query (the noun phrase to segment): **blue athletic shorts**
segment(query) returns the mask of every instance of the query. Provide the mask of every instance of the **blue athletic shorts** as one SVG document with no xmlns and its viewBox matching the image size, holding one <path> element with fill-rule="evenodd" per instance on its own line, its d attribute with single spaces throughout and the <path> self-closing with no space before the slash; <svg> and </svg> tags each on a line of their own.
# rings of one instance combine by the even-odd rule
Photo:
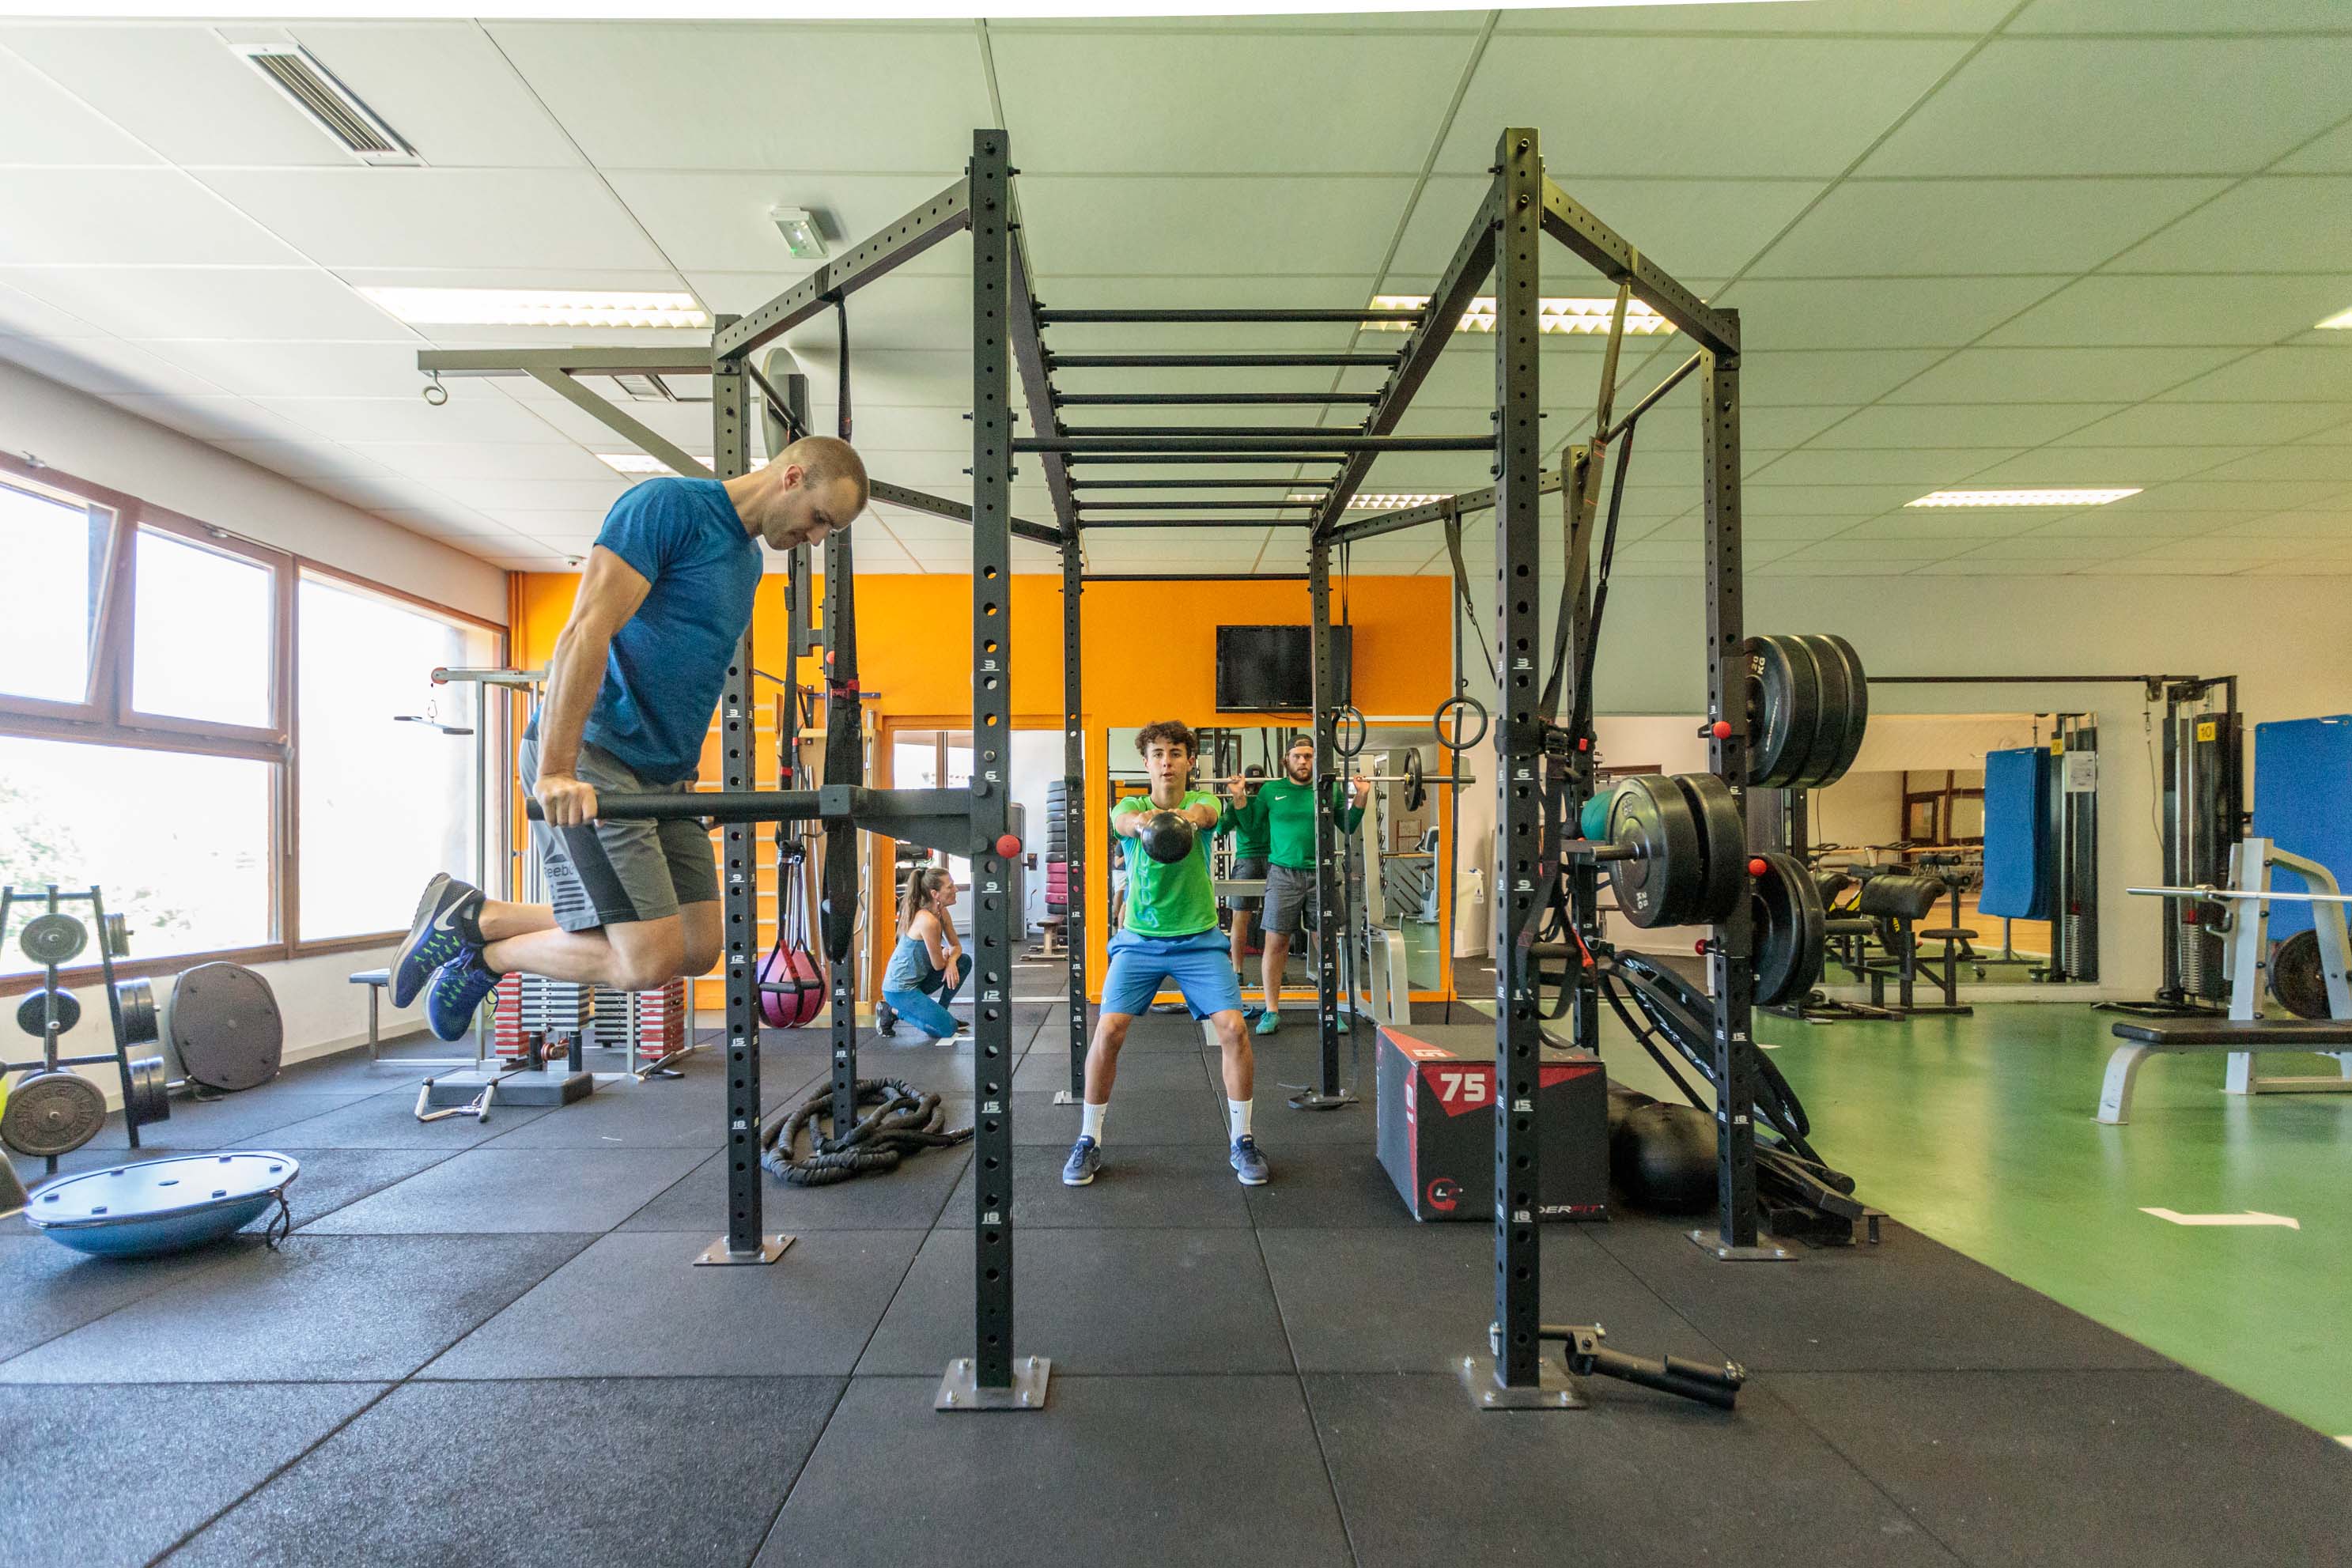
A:
<svg viewBox="0 0 2352 1568">
<path fill-rule="evenodd" d="M 1144 936 L 1121 926 L 1111 940 L 1101 1008 L 1104 1012 L 1137 1016 L 1147 1012 L 1164 978 L 1174 981 L 1194 1019 L 1204 1019 L 1223 1011 L 1241 1009 L 1242 995 L 1224 932 L 1214 928 L 1191 936 L 1167 938 Z"/>
</svg>

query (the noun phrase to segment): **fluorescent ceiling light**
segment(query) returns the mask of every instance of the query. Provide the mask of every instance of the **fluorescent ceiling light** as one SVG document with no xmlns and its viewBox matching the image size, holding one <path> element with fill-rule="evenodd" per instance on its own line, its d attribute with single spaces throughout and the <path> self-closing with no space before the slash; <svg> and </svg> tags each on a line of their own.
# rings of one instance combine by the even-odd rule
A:
<svg viewBox="0 0 2352 1568">
<path fill-rule="evenodd" d="M 1447 497 L 1448 493 L 1357 493 L 1348 503 L 1346 510 L 1392 510 L 1432 504 Z M 1320 503 L 1328 497 L 1318 494 L 1292 494 L 1286 498 L 1292 503 Z"/>
<path fill-rule="evenodd" d="M 2316 323 L 2316 329 L 2352 329 L 2352 309 L 2347 309 Z"/>
<path fill-rule="evenodd" d="M 1546 333 L 1605 334 L 1610 330 L 1615 308 L 1615 298 L 1543 298 L 1539 299 L 1539 329 Z M 1625 329 L 1629 335 L 1650 335 L 1675 330 L 1672 324 L 1640 300 L 1628 300 Z M 1491 332 L 1496 329 L 1496 302 L 1492 297 L 1475 297 L 1456 326 L 1459 330 Z M 1372 309 L 1421 309 L 1430 305 L 1429 295 L 1375 295 L 1370 303 Z M 1361 323 L 1366 330 L 1411 330 L 1414 323 L 1399 320 L 1373 320 Z"/>
<path fill-rule="evenodd" d="M 2106 488 L 2031 488 L 1937 491 L 1906 504 L 1911 507 L 2084 507 L 2107 504 L 2142 492 L 2139 487 L 2114 487 Z"/>
<path fill-rule="evenodd" d="M 603 462 L 618 473 L 636 476 L 667 475 L 675 472 L 667 464 L 651 455 L 640 453 L 600 453 L 594 455 Z M 709 457 L 697 455 L 699 461 L 707 465 L 711 461 Z"/>
<path fill-rule="evenodd" d="M 681 293 L 438 287 L 369 287 L 360 289 L 362 295 L 403 321 L 418 325 L 516 326 L 578 328 L 708 328 L 710 320 L 690 294 Z"/>
<path fill-rule="evenodd" d="M 826 254 L 824 243 L 814 214 L 805 208 L 778 206 L 771 209 L 769 215 L 782 237 L 791 255 L 797 258 L 814 260 L 824 258 Z"/>
</svg>

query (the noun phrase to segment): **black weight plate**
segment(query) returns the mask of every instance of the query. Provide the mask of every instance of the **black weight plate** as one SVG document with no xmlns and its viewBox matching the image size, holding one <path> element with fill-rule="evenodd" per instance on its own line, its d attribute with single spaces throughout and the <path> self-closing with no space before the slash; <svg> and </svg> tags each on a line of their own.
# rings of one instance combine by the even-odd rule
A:
<svg viewBox="0 0 2352 1568">
<path fill-rule="evenodd" d="M 1750 732 L 1748 783 L 1764 788 L 1788 788 L 1802 777 L 1819 718 L 1820 680 L 1811 652 L 1791 636 L 1765 635 L 1749 638 L 1743 647 L 1748 660 Z"/>
<path fill-rule="evenodd" d="M 1644 928 L 1691 923 L 1706 896 L 1704 850 L 1695 810 L 1680 786 L 1664 775 L 1634 775 L 1623 780 L 1610 808 L 1610 838 L 1618 847 L 1633 852 L 1632 857 L 1609 862 L 1619 910 L 1636 926 Z"/>
<path fill-rule="evenodd" d="M 194 1082 L 223 1092 L 241 1091 L 267 1082 L 278 1074 L 283 1050 L 283 1021 L 267 981 L 251 970 L 230 963 L 204 963 L 182 974 L 174 984 L 170 1020 L 172 1041 L 184 1074 Z"/>
<path fill-rule="evenodd" d="M 1710 772 L 1672 776 L 1691 803 L 1702 831 L 1704 891 L 1696 918 L 1709 924 L 1730 917 L 1746 888 L 1748 856 L 1743 817 L 1738 801 L 1719 778 Z"/>
<path fill-rule="evenodd" d="M 1753 908 L 1755 927 L 1755 1002 L 1761 1007 L 1803 1000 L 1821 978 L 1825 940 L 1824 915 L 1812 878 L 1792 856 L 1769 851 L 1760 857 L 1768 869 L 1756 880 Z"/>
<path fill-rule="evenodd" d="M 142 1126 L 170 1118 L 170 1105 L 165 1068 L 163 1057 L 152 1054 L 127 1059 L 130 1089 L 125 1106 L 125 1116 L 132 1126 Z"/>
<path fill-rule="evenodd" d="M 61 913 L 52 912 L 39 915 L 27 921 L 20 936 L 20 948 L 32 962 L 45 966 L 66 964 L 81 952 L 87 941 L 87 931 L 79 920 Z"/>
<path fill-rule="evenodd" d="M 130 936 L 126 916 L 120 913 L 109 913 L 103 919 L 103 946 L 108 955 L 116 957 L 128 956 L 130 949 Z"/>
<path fill-rule="evenodd" d="M 23 998 L 16 1013 L 16 1022 L 25 1032 L 37 1038 L 45 1037 L 47 1028 L 47 998 L 51 993 L 45 988 L 37 988 Z M 61 1035 L 71 1030 L 79 1021 L 81 1009 L 79 1000 L 71 992 L 60 988 L 56 993 L 58 1031 Z"/>
<path fill-rule="evenodd" d="M 1806 786 L 1822 789 L 1842 778 L 1858 756 L 1865 736 L 1868 715 L 1867 680 L 1857 653 L 1843 638 L 1830 634 L 1810 633 L 1801 637 L 1814 655 L 1822 687 L 1822 710 L 1815 747 L 1808 762 Z"/>
<path fill-rule="evenodd" d="M 1426 799 L 1425 770 L 1420 752 L 1416 749 L 1407 753 L 1404 779 L 1403 808 L 1410 812 L 1416 812 L 1422 810 Z"/>
<path fill-rule="evenodd" d="M 22 1077 L 9 1091 L 5 1112 L 0 1112 L 0 1139 L 18 1153 L 33 1156 L 54 1156 L 70 1153 L 90 1141 L 101 1128 L 106 1112 L 104 1094 L 96 1085 L 70 1071 L 48 1070 Z"/>
<path fill-rule="evenodd" d="M 126 1046 L 152 1043 L 159 1038 L 158 1018 L 151 983 L 143 978 L 118 982 L 115 988 L 121 1011 L 122 1043 Z"/>
<path fill-rule="evenodd" d="M 2325 1019 L 2330 1017 L 2317 930 L 2306 928 L 2277 946 L 2268 968 L 2270 987 L 2274 996 L 2291 1013 L 2307 1019 Z"/>
</svg>

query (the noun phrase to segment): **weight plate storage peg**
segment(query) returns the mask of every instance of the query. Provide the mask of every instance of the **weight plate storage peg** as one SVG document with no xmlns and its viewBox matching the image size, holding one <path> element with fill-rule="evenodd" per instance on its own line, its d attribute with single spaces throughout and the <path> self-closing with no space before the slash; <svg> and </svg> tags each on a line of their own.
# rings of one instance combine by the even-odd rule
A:
<svg viewBox="0 0 2352 1568">
<path fill-rule="evenodd" d="M 1767 870 L 1755 880 L 1752 908 L 1755 930 L 1755 1002 L 1769 1007 L 1803 1001 L 1822 977 L 1825 946 L 1825 916 L 1813 879 L 1793 857 L 1777 851 L 1760 854 Z"/>
<path fill-rule="evenodd" d="M 55 1070 L 33 1072 L 19 1080 L 9 1092 L 5 1111 L 0 1113 L 0 1140 L 17 1152 L 29 1156 L 52 1157 L 68 1154 L 89 1143 L 102 1127 L 106 1111 L 104 1093 L 89 1081 L 69 1071 Z"/>
<path fill-rule="evenodd" d="M 1609 862 L 1619 911 L 1636 926 L 1645 928 L 1692 923 L 1706 898 L 1705 854 L 1699 823 L 1689 796 L 1665 775 L 1634 775 L 1623 780 L 1610 807 L 1609 837 L 1622 856 Z"/>
<path fill-rule="evenodd" d="M 44 1038 L 47 1030 L 47 999 L 51 993 L 45 988 L 36 988 L 21 999 L 16 1014 L 16 1022 L 25 1032 L 37 1038 Z M 61 989 L 55 992 L 57 1029 L 60 1036 L 71 1030 L 79 1021 L 81 1012 L 80 1002 L 71 992 Z"/>
<path fill-rule="evenodd" d="M 20 936 L 20 948 L 32 962 L 46 966 L 66 964 L 80 953 L 87 942 L 87 931 L 79 920 L 61 913 L 52 912 L 39 915 L 27 921 Z"/>
<path fill-rule="evenodd" d="M 1812 651 L 1793 636 L 1760 635 L 1748 639 L 1743 648 L 1748 662 L 1747 692 L 1750 740 L 1748 784 L 1777 789 L 1799 786 L 1804 779 L 1821 718 L 1821 679 Z"/>
<path fill-rule="evenodd" d="M 159 1054 L 127 1058 L 130 1090 L 125 1107 L 126 1119 L 134 1126 L 143 1126 L 170 1118 L 170 1104 L 164 1061 Z"/>
<path fill-rule="evenodd" d="M 1697 919 L 1710 923 L 1730 917 L 1747 889 L 1748 855 L 1743 817 L 1738 800 L 1719 778 L 1710 772 L 1671 776 L 1691 804 L 1701 831 L 1703 863 L 1703 901 L 1697 910 Z"/>
<path fill-rule="evenodd" d="M 122 1043 L 125 1047 L 153 1042 L 160 1037 L 159 1020 L 151 983 L 145 979 L 119 981 L 115 988 L 121 1014 Z"/>
<path fill-rule="evenodd" d="M 119 912 L 106 914 L 103 924 L 103 946 L 108 956 L 120 958 L 127 956 L 130 951 L 130 934 L 126 916 Z"/>
<path fill-rule="evenodd" d="M 2330 1015 L 2317 930 L 2308 929 L 2295 934 L 2278 946 L 2270 961 L 2268 971 L 2270 988 L 2277 998 L 2291 1013 L 2306 1019 L 2326 1019 Z"/>
</svg>

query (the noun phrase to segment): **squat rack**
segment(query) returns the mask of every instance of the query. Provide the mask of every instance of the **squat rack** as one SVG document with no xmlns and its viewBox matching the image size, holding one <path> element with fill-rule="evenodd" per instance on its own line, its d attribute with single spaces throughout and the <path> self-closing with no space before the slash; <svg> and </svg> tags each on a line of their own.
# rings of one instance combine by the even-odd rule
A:
<svg viewBox="0 0 2352 1568">
<path fill-rule="evenodd" d="M 1042 1408 L 1051 1363 L 1014 1354 L 1011 970 L 1017 936 L 1006 863 L 1022 847 L 1008 832 L 1012 538 L 1056 546 L 1063 585 L 1067 845 L 1073 1088 L 1088 1045 L 1080 632 L 1084 537 L 1088 513 L 1134 507 L 1077 492 L 1279 486 L 1317 496 L 1306 527 L 1315 670 L 1322 1100 L 1339 1103 L 1333 780 L 1330 558 L 1353 541 L 1492 507 L 1498 536 L 1494 654 L 1501 686 L 1492 731 L 1497 781 L 1496 1288 L 1490 1349 L 1467 1385 L 1483 1408 L 1574 1406 L 1575 1394 L 1539 1357 L 1542 1341 L 1568 1338 L 1578 1371 L 1613 1370 L 1593 1331 L 1544 1324 L 1540 1312 L 1535 1082 L 1542 1037 L 1530 941 L 1563 875 L 1590 898 L 1591 866 L 1570 867 L 1546 823 L 1547 791 L 1572 815 L 1591 788 L 1588 643 L 1565 693 L 1538 690 L 1542 496 L 1564 492 L 1569 541 L 1561 643 L 1590 638 L 1587 562 L 1606 447 L 1685 375 L 1700 374 L 1710 768 L 1737 794 L 1747 774 L 1740 549 L 1738 314 L 1705 305 L 1549 180 L 1531 128 L 1502 132 L 1489 185 L 1425 307 L 1409 309 L 1051 309 L 1034 298 L 1005 131 L 977 130 L 965 178 L 748 316 L 718 318 L 708 358 L 677 350 L 426 350 L 418 362 L 429 375 L 530 375 L 684 474 L 729 479 L 747 472 L 751 383 L 787 428 L 804 417 L 804 387 L 779 394 L 750 356 L 828 309 L 844 310 L 842 434 L 847 434 L 846 297 L 959 231 L 972 235 L 972 502 L 968 506 L 876 480 L 874 496 L 972 526 L 973 767 L 966 789 L 878 791 L 857 780 L 853 572 L 846 532 L 827 540 L 825 647 L 833 751 L 823 788 L 753 790 L 751 634 L 740 644 L 720 705 L 724 792 L 648 796 L 634 803 L 643 816 L 706 818 L 724 823 L 729 1168 L 728 1229 L 700 1262 L 772 1263 L 790 1241 L 762 1230 L 756 909 L 751 823 L 824 821 L 849 851 L 825 867 L 826 944 L 833 971 L 835 1124 L 854 1123 L 856 975 L 845 960 L 856 895 L 856 829 L 971 858 L 974 885 L 974 1350 L 949 1366 L 935 1403 L 940 1410 Z M 1619 299 L 1592 437 L 1549 475 L 1541 468 L 1538 251 L 1549 235 L 1618 287 Z M 1743 897 L 1709 940 L 1718 1133 L 1718 1258 L 1760 1257 L 1754 1167 L 1751 918 Z M 1395 353 L 1055 354 L 1043 336 L 1055 324 L 1377 322 L 1408 329 Z M 1495 275 L 1496 406 L 1490 433 L 1401 436 L 1395 429 L 1488 274 Z M 1053 386 L 1055 369 L 1361 366 L 1386 371 L 1376 393 L 1068 394 Z M 711 374 L 715 463 L 709 470 L 573 380 L 615 369 Z M 1475 450 L 1494 455 L 1492 489 L 1343 523 L 1342 517 L 1381 452 Z M 1368 403 L 1360 423 L 1340 427 L 1067 427 L 1060 410 L 1085 405 Z M 1663 317 L 1699 351 L 1619 420 L 1611 417 L 1622 315 L 1633 298 Z M 1320 478 L 1093 479 L 1071 469 L 1149 463 L 1218 467 L 1307 464 L 1331 470 Z M 1056 519 L 1049 528 L 1011 515 L 1014 461 L 1038 459 Z M 794 561 L 791 582 L 795 653 L 807 621 L 805 561 Z M 1590 1008 L 1578 1009 L 1577 1043 L 1594 1043 Z M 1153 510 L 1194 510 L 1202 505 L 1152 495 Z"/>
</svg>

